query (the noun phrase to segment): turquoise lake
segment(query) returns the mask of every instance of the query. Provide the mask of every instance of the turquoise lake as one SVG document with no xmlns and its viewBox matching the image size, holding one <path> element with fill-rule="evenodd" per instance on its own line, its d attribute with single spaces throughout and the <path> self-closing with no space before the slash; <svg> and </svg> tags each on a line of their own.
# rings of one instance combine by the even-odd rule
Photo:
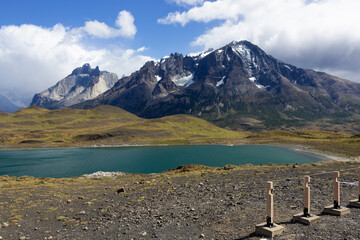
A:
<svg viewBox="0 0 360 240">
<path fill-rule="evenodd" d="M 18 176 L 51 177 L 55 178 L 80 176 L 98 171 L 117 171 L 133 173 L 156 173 L 175 168 L 181 165 L 192 164 L 201 164 L 201 165 L 222 167 L 228 164 L 242 165 L 250 163 L 254 165 L 273 163 L 281 164 L 284 163 L 310 163 L 324 160 L 324 158 L 305 152 L 295 151 L 282 147 L 273 146 L 255 145 L 225 146 L 219 145 L 213 145 L 209 146 L 149 146 L 133 147 L 85 148 L 49 149 L 23 150 L 8 150 L 0 151 L 0 175 Z"/>
</svg>

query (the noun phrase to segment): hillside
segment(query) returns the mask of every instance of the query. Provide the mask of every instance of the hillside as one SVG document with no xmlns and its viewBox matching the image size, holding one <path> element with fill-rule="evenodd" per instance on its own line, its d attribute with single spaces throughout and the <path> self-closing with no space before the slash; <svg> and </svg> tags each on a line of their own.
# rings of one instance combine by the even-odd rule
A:
<svg viewBox="0 0 360 240">
<path fill-rule="evenodd" d="M 140 69 L 129 76 L 122 78 L 110 89 L 96 98 L 71 106 L 75 108 L 91 108 L 102 104 L 117 106 L 144 118 L 157 118 L 177 114 L 187 114 L 202 118 L 214 123 L 218 126 L 235 130 L 253 130 L 258 131 L 278 129 L 285 129 L 289 130 L 313 128 L 325 130 L 337 130 L 358 133 L 360 129 L 360 84 L 356 83 L 323 73 L 297 67 L 277 59 L 267 54 L 257 46 L 247 41 L 232 42 L 221 48 L 201 53 L 197 55 L 186 56 L 176 53 L 155 62 L 148 62 Z"/>
<path fill-rule="evenodd" d="M 307 146 L 322 151 L 353 157 L 360 157 L 360 139 L 359 134 L 353 134 L 330 131 L 324 131 L 311 129 L 294 131 L 284 131 L 280 130 L 255 133 L 240 131 L 232 131 L 220 128 L 202 119 L 187 115 L 179 115 L 167 116 L 162 118 L 148 119 L 141 118 L 117 107 L 105 105 L 86 110 L 65 108 L 58 110 L 50 110 L 34 106 L 29 107 L 10 114 L 0 112 L 0 148 L 4 149 L 13 148 L 35 148 L 64 147 L 104 145 L 136 145 L 149 144 L 153 145 L 162 144 L 286 144 Z"/>
<path fill-rule="evenodd" d="M 245 134 L 238 132 L 234 132 L 222 129 L 201 119 L 186 115 L 178 115 L 155 119 L 146 119 L 140 118 L 132 114 L 117 107 L 109 106 L 100 106 L 89 110 L 71 109 L 49 110 L 34 106 L 19 110 L 12 114 L 5 114 L 0 119 L 0 141 L 3 147 L 9 145 L 25 146 L 33 144 L 37 144 L 43 147 L 55 146 L 59 145 L 64 146 L 100 144 L 151 144 L 192 143 L 225 142 L 229 139 L 234 140 L 245 137 Z"/>
</svg>

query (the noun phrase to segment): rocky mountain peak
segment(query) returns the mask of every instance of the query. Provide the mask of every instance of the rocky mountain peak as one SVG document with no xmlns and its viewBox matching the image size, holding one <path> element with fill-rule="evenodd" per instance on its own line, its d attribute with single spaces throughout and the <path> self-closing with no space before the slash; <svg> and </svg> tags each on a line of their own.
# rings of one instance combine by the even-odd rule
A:
<svg viewBox="0 0 360 240">
<path fill-rule="evenodd" d="M 51 109 L 68 107 L 74 104 L 95 98 L 109 89 L 114 86 L 118 79 L 116 74 L 100 70 L 98 66 L 94 69 L 91 68 L 90 64 L 86 63 L 81 67 L 74 69 L 72 73 L 52 87 L 34 96 L 31 105 L 34 105 Z"/>
<path fill-rule="evenodd" d="M 90 74 L 91 73 L 93 69 L 91 67 L 89 63 L 85 63 L 82 67 L 77 68 L 72 71 L 71 75 L 87 74 Z"/>
<path fill-rule="evenodd" d="M 99 77 L 100 75 L 100 71 L 98 66 L 95 66 L 97 67 L 90 72 L 90 76 L 92 76 Z"/>
</svg>

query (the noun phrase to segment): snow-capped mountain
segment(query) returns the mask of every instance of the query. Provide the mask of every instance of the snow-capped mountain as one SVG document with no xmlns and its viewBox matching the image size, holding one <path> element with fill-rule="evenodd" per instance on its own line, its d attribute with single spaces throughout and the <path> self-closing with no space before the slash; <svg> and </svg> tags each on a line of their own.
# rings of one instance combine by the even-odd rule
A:
<svg viewBox="0 0 360 240">
<path fill-rule="evenodd" d="M 98 67 L 93 70 L 89 64 L 85 64 L 81 67 L 77 68 L 68 76 L 60 81 L 54 86 L 40 93 L 36 94 L 33 98 L 31 105 L 34 105 L 50 109 L 63 108 L 88 100 L 95 98 L 109 89 L 119 80 L 116 74 L 104 71 L 100 71 Z"/>
<path fill-rule="evenodd" d="M 223 127 L 230 127 L 234 129 L 246 129 L 258 125 L 264 128 L 284 126 L 303 125 L 324 118 L 335 118 L 340 119 L 360 112 L 360 84 L 345 80 L 324 73 L 299 68 L 276 59 L 266 53 L 258 47 L 247 41 L 232 42 L 221 48 L 185 57 L 181 54 L 175 53 L 156 62 L 147 62 L 139 71 L 121 79 L 111 89 L 92 100 L 73 106 L 80 108 L 88 108 L 103 104 L 115 105 L 143 117 L 152 118 L 184 113 L 202 117 Z"/>
</svg>

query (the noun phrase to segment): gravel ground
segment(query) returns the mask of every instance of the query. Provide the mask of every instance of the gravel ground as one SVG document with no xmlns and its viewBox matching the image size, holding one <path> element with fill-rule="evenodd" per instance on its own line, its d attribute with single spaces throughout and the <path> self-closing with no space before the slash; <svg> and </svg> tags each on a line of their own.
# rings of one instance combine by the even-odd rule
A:
<svg viewBox="0 0 360 240">
<path fill-rule="evenodd" d="M 3 176 L 0 181 L 0 239 L 259 239 L 263 238 L 254 235 L 255 225 L 265 221 L 266 195 L 266 181 L 274 181 L 274 220 L 286 228 L 283 234 L 273 239 L 360 239 L 360 209 L 352 208 L 350 214 L 340 218 L 321 214 L 324 207 L 332 204 L 332 171 L 340 169 L 341 193 L 341 205 L 345 206 L 352 199 L 357 198 L 358 192 L 357 180 L 359 163 L 353 162 L 324 162 L 314 164 L 294 165 L 238 166 L 240 167 L 214 168 L 194 165 L 184 166 L 177 169 L 158 174 L 141 175 L 137 174 L 119 174 L 112 177 L 92 178 L 88 177 L 60 179 L 23 177 L 19 178 Z M 321 222 L 312 226 L 307 226 L 292 222 L 292 215 L 302 212 L 303 184 L 305 174 L 312 176 L 310 184 L 312 213 L 321 215 Z"/>
</svg>

